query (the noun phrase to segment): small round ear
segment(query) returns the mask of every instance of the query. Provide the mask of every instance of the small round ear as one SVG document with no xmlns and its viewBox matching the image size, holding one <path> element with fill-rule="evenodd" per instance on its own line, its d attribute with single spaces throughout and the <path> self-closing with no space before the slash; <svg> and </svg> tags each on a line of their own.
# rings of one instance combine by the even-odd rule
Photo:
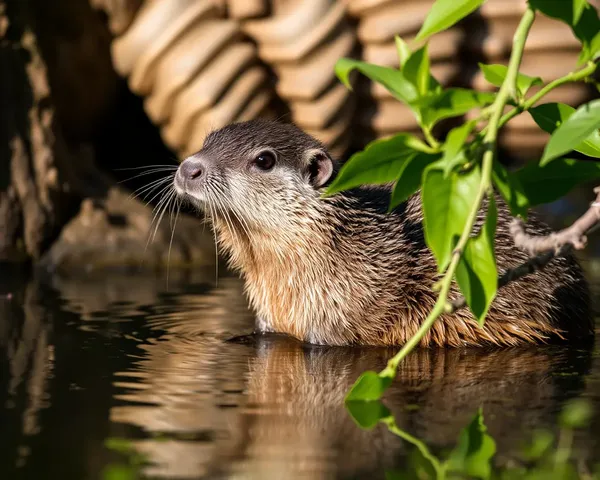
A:
<svg viewBox="0 0 600 480">
<path fill-rule="evenodd" d="M 326 151 L 319 149 L 314 149 L 309 152 L 308 159 L 308 172 L 311 185 L 315 188 L 321 188 L 330 180 L 334 172 L 334 162 L 333 160 Z"/>
</svg>

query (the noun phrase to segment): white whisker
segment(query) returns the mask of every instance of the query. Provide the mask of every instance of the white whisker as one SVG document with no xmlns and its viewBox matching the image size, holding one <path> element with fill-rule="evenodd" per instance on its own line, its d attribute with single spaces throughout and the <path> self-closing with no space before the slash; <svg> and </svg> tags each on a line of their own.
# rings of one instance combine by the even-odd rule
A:
<svg viewBox="0 0 600 480">
<path fill-rule="evenodd" d="M 123 171 L 134 170 L 149 169 L 154 168 L 163 167 L 175 170 L 179 167 L 177 165 L 169 164 L 158 164 L 156 165 L 150 165 L 146 166 L 134 167 L 123 168 L 113 169 L 116 171 Z"/>
<path fill-rule="evenodd" d="M 156 236 L 161 222 L 171 200 L 175 194 L 175 190 L 170 190 L 166 195 L 166 200 L 163 204 L 160 215 L 157 220 L 152 238 L 152 242 L 154 242 Z"/>
<path fill-rule="evenodd" d="M 219 270 L 218 265 L 218 242 L 214 222 L 215 216 L 208 192 L 207 193 L 207 200 L 206 204 L 209 210 L 210 210 L 210 214 L 212 218 L 212 228 L 214 237 L 215 247 L 215 262 L 216 266 L 215 275 L 215 287 L 218 287 L 218 274 Z"/>
<path fill-rule="evenodd" d="M 173 193 L 174 195 L 174 190 L 169 190 L 173 186 L 169 185 L 165 187 L 158 193 L 161 194 L 166 190 L 168 190 L 167 192 L 160 200 L 156 206 L 153 211 L 154 212 L 153 217 L 150 224 L 150 233 L 146 245 L 144 252 L 146 252 L 148 247 L 150 243 L 154 241 L 162 216 L 161 211 L 163 210 L 163 206 L 167 203 L 170 198 Z M 155 222 L 156 220 L 156 226 L 154 230 L 154 234 L 152 234 L 152 228 Z"/>
<path fill-rule="evenodd" d="M 246 220 L 243 215 L 238 214 L 234 207 L 226 209 L 229 210 L 237 220 L 239 222 L 240 226 L 245 234 L 249 240 L 251 237 L 250 228 Z M 225 189 L 220 185 L 218 189 L 221 194 L 221 198 L 224 198 L 225 194 Z M 225 207 L 221 201 L 222 209 L 225 209 Z"/>
<path fill-rule="evenodd" d="M 172 226 L 171 236 L 169 246 L 167 262 L 167 276 L 166 280 L 167 284 L 167 291 L 169 287 L 170 260 L 171 256 L 171 251 L 174 237 L 175 229 L 180 211 L 180 202 L 177 196 L 174 196 L 173 206 L 176 206 L 176 213 L 174 222 Z"/>
<path fill-rule="evenodd" d="M 155 168 L 135 175 L 126 179 L 122 180 L 116 183 L 124 183 L 134 179 L 153 174 L 155 174 L 163 172 L 171 172 L 172 170 L 173 169 L 159 168 Z"/>
<path fill-rule="evenodd" d="M 144 195 L 143 201 L 154 191 L 160 187 L 170 182 L 172 180 L 169 178 L 165 178 L 161 179 L 158 179 L 143 187 L 133 192 L 131 196 L 134 199 L 140 197 L 143 193 Z M 146 202 L 149 203 L 151 202 Z"/>
<path fill-rule="evenodd" d="M 215 205 L 218 211 L 220 212 L 223 219 L 224 220 L 227 227 L 235 238 L 236 242 L 240 243 L 237 232 L 236 231 L 232 223 L 228 213 L 226 209 L 224 209 L 220 201 L 215 201 Z"/>
<path fill-rule="evenodd" d="M 161 187 L 163 188 L 145 203 L 149 204 L 152 203 L 153 200 L 161 195 L 167 190 L 171 188 L 172 188 L 172 183 L 173 182 L 169 181 L 168 182 L 164 182 L 156 186 L 153 190 L 157 189 L 157 188 Z M 144 196 L 144 200 L 152 193 L 148 192 L 147 195 Z"/>
</svg>

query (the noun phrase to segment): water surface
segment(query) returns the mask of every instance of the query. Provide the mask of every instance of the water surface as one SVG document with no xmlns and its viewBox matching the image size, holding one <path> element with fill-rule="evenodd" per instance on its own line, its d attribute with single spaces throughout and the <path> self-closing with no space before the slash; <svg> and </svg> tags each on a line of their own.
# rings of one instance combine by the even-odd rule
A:
<svg viewBox="0 0 600 480">
<path fill-rule="evenodd" d="M 285 337 L 275 336 L 229 340 L 252 331 L 253 316 L 247 309 L 239 279 L 224 276 L 216 283 L 213 269 L 184 276 L 171 272 L 168 287 L 165 276 L 141 275 L 117 275 L 27 280 L 12 272 L 0 276 L 0 478 L 100 479 L 108 465 L 128 464 L 128 458 L 106 446 L 107 439 L 118 446 L 122 439 L 149 462 L 141 471 L 152 477 L 281 479 L 310 478 L 384 478 L 385 469 L 402 467 L 409 447 L 382 427 L 367 432 L 357 428 L 343 407 L 344 394 L 362 370 L 382 368 L 393 351 L 379 348 L 332 348 L 307 346 Z M 453 446 L 460 431 L 482 405 L 486 422 L 498 445 L 498 462 L 508 462 L 534 428 L 554 426 L 558 412 L 567 399 L 583 396 L 590 398 L 600 413 L 600 360 L 598 348 L 549 346 L 490 350 L 474 349 L 418 350 L 407 359 L 385 400 L 400 427 L 428 443 L 436 452 Z M 579 434 L 576 444 L 584 457 L 600 459 L 600 415 L 596 415 L 591 425 Z"/>
</svg>

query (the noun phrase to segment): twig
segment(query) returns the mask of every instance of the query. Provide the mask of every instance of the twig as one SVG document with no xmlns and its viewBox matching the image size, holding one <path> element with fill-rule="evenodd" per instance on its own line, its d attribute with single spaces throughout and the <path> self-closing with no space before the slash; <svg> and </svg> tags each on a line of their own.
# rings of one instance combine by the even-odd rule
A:
<svg viewBox="0 0 600 480">
<path fill-rule="evenodd" d="M 562 246 L 570 244 L 574 248 L 578 250 L 583 249 L 588 241 L 586 235 L 600 220 L 600 187 L 596 187 L 593 192 L 597 195 L 596 199 L 585 213 L 569 227 L 558 232 L 545 236 L 530 236 L 525 231 L 523 221 L 515 219 L 511 225 L 510 230 L 516 246 L 527 253 L 532 256 L 551 251 L 557 252 Z"/>
<path fill-rule="evenodd" d="M 553 258 L 565 256 L 574 249 L 583 249 L 587 241 L 586 235 L 600 225 L 600 187 L 596 187 L 593 192 L 598 195 L 584 214 L 569 227 L 560 231 L 544 236 L 532 236 L 525 233 L 524 223 L 518 219 L 514 219 L 510 229 L 515 245 L 520 249 L 528 253 L 532 257 L 524 263 L 514 268 L 506 270 L 498 280 L 498 288 L 502 288 L 508 284 L 544 268 Z M 464 296 L 459 296 L 451 302 L 445 312 L 453 313 L 465 306 L 466 302 Z"/>
</svg>

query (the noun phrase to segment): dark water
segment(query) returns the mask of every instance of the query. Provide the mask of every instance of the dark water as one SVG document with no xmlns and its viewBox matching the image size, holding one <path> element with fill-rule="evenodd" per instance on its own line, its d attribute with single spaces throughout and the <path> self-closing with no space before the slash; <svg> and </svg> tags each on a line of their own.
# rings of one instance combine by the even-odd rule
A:
<svg viewBox="0 0 600 480">
<path fill-rule="evenodd" d="M 382 478 L 386 468 L 402 466 L 408 446 L 381 427 L 368 432 L 357 428 L 343 407 L 343 396 L 362 370 L 382 368 L 391 351 L 377 348 L 334 348 L 308 347 L 282 337 L 265 337 L 243 343 L 226 341 L 229 337 L 251 332 L 253 317 L 246 309 L 239 280 L 221 277 L 215 287 L 213 270 L 177 277 L 172 271 L 168 289 L 165 278 L 148 275 L 95 277 L 24 281 L 14 271 L 0 275 L 0 479 L 101 479 L 107 465 L 127 464 L 129 458 L 105 446 L 106 439 L 129 439 L 129 446 L 150 462 L 142 470 L 146 475 L 182 478 L 231 478 L 272 479 L 319 478 Z M 424 440 L 435 450 L 453 446 L 460 430 L 482 404 L 488 428 L 498 443 L 498 462 L 507 462 L 534 428 L 555 426 L 557 413 L 567 399 L 582 396 L 590 398 L 600 413 L 600 352 L 598 346 L 587 349 L 552 346 L 496 350 L 419 350 L 407 359 L 386 400 L 400 427 Z M 576 443 L 583 455 L 600 460 L 600 415 L 596 414 L 591 425 L 579 433 Z"/>
</svg>

